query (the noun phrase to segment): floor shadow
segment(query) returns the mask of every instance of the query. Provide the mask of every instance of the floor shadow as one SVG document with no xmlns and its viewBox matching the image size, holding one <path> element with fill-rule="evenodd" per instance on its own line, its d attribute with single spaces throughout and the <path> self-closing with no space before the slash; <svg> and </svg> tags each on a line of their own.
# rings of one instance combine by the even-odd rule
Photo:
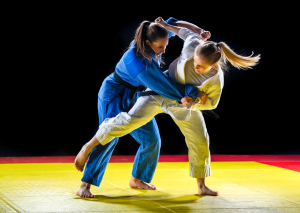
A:
<svg viewBox="0 0 300 213">
<path fill-rule="evenodd" d="M 128 206 L 132 207 L 133 206 L 137 208 L 145 210 L 149 210 L 149 205 L 145 205 L 145 203 L 140 201 L 145 201 L 154 206 L 157 206 L 157 208 L 163 208 L 170 209 L 172 210 L 175 206 L 177 210 L 178 209 L 184 210 L 185 212 L 189 212 L 189 210 L 195 210 L 194 208 L 192 209 L 189 204 L 197 203 L 196 202 L 206 196 L 201 196 L 196 194 L 186 195 L 168 198 L 165 198 L 170 194 L 160 191 L 159 195 L 156 196 L 152 194 L 150 195 L 146 195 L 148 191 L 140 189 L 135 189 L 136 191 L 143 192 L 143 194 L 133 195 L 118 196 L 98 195 L 94 198 L 82 198 L 78 197 L 73 199 L 83 199 L 89 202 L 98 202 L 110 204 L 115 205 L 113 204 Z"/>
</svg>

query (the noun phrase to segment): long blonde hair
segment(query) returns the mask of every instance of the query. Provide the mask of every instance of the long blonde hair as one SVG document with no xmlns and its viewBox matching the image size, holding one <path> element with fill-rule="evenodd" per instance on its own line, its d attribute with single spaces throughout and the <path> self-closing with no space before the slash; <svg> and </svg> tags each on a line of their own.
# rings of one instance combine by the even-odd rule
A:
<svg viewBox="0 0 300 213">
<path fill-rule="evenodd" d="M 256 56 L 252 56 L 253 52 L 250 56 L 243 56 L 239 55 L 232 50 L 227 44 L 223 42 L 217 43 L 209 41 L 207 41 L 197 46 L 194 53 L 201 57 L 210 65 L 212 65 L 216 63 L 216 62 L 220 65 L 223 70 L 227 70 L 229 68 L 226 64 L 228 61 L 235 67 L 239 69 L 245 69 L 250 68 L 250 69 L 257 64 L 260 59 L 260 54 Z"/>
</svg>

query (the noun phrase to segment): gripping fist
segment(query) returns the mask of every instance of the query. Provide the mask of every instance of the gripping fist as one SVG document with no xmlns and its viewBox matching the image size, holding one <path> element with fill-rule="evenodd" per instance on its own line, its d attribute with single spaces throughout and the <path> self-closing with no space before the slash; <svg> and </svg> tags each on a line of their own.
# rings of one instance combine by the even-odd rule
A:
<svg viewBox="0 0 300 213">
<path fill-rule="evenodd" d="M 207 101 L 207 94 L 205 92 L 201 91 L 200 92 L 198 96 L 200 99 L 200 104 L 205 104 Z"/>
<path fill-rule="evenodd" d="M 191 97 L 189 96 L 187 96 L 183 98 L 182 97 L 181 101 L 184 106 L 186 106 L 193 103 L 194 101 L 195 100 Z"/>
<path fill-rule="evenodd" d="M 155 19 L 155 23 L 158 23 L 164 26 L 165 27 L 167 23 L 164 21 L 162 17 L 157 17 L 159 18 Z"/>
<path fill-rule="evenodd" d="M 202 32 L 200 34 L 201 39 L 204 41 L 205 41 L 211 37 L 211 33 L 208 31 L 202 30 Z"/>
</svg>

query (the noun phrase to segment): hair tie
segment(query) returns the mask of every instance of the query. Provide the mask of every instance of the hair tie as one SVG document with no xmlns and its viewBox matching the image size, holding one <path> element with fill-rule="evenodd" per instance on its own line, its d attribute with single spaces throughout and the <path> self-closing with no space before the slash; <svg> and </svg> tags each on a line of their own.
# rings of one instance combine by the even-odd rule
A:
<svg viewBox="0 0 300 213">
<path fill-rule="evenodd" d="M 219 43 L 216 43 L 216 47 L 218 48 L 222 48 L 219 46 Z"/>
</svg>

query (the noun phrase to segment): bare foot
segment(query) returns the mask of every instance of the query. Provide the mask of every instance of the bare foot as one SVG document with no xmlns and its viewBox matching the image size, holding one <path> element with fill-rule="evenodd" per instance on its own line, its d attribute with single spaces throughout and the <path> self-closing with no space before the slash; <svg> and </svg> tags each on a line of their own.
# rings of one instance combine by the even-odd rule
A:
<svg viewBox="0 0 300 213">
<path fill-rule="evenodd" d="M 95 198 L 95 194 L 94 196 L 90 191 L 90 186 L 92 185 L 84 182 L 81 185 L 80 189 L 78 190 L 76 194 L 81 197 L 84 198 Z"/>
<path fill-rule="evenodd" d="M 95 147 L 100 144 L 95 135 L 91 140 L 84 145 L 76 157 L 74 164 L 77 170 L 82 172 L 87 158 L 89 154 L 93 149 Z"/>
<path fill-rule="evenodd" d="M 132 176 L 130 180 L 129 185 L 132 188 L 140 188 L 148 190 L 156 190 L 156 187 L 155 186 L 144 182 L 140 180 L 135 178 Z"/>
<path fill-rule="evenodd" d="M 90 152 L 89 148 L 88 150 L 88 146 L 89 145 L 85 144 L 77 155 L 74 163 L 75 166 L 78 171 L 82 172 L 87 158 Z"/>
<path fill-rule="evenodd" d="M 212 190 L 205 185 L 201 185 L 203 186 L 198 187 L 198 194 L 201 195 L 208 195 L 215 196 L 219 196 L 219 193 L 216 191 Z"/>
</svg>

